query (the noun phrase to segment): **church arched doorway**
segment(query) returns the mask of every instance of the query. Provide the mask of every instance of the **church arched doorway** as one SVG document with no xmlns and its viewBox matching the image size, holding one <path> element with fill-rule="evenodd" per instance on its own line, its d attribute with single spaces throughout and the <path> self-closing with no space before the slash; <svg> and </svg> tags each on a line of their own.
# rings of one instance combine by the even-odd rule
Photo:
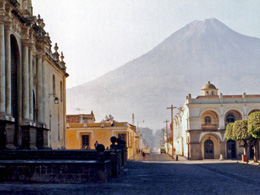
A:
<svg viewBox="0 0 260 195">
<path fill-rule="evenodd" d="M 15 119 L 15 126 L 14 145 L 17 146 L 18 146 L 19 128 L 19 118 L 18 99 L 18 78 L 20 66 L 20 57 L 18 44 L 16 39 L 14 35 L 12 35 L 10 36 L 11 48 L 11 111 L 12 115 Z"/>
<path fill-rule="evenodd" d="M 204 159 L 214 159 L 214 144 L 212 140 L 209 139 L 205 141 L 204 144 Z"/>
<path fill-rule="evenodd" d="M 227 159 L 232 159 L 236 158 L 236 142 L 233 140 L 228 140 L 227 143 Z"/>
</svg>

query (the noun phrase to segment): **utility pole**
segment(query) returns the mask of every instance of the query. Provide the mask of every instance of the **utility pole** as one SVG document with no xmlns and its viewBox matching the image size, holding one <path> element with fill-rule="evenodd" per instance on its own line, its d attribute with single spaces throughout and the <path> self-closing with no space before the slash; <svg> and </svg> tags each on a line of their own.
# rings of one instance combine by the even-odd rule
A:
<svg viewBox="0 0 260 195">
<path fill-rule="evenodd" d="M 166 123 L 166 146 L 167 154 L 169 150 L 168 149 L 168 122 L 170 122 L 166 119 L 167 120 L 163 122 Z"/>
<path fill-rule="evenodd" d="M 172 156 L 174 159 L 174 151 L 175 153 L 174 148 L 174 139 L 173 124 L 173 109 L 177 107 L 173 107 L 173 105 L 170 106 L 172 107 L 167 107 L 167 109 L 171 109 L 171 125 L 172 123 L 171 127 L 172 139 Z"/>
</svg>

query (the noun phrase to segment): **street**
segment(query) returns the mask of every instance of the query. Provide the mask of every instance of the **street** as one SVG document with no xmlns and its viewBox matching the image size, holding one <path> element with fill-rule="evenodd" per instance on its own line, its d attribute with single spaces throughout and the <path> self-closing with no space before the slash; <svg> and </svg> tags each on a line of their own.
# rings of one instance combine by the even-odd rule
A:
<svg viewBox="0 0 260 195">
<path fill-rule="evenodd" d="M 260 166 L 241 164 L 234 161 L 205 160 L 199 161 L 188 161 L 182 158 L 177 161 L 172 160 L 167 154 L 160 154 L 152 153 L 143 160 L 141 155 L 138 156 L 136 161 L 129 161 L 127 166 L 124 170 L 120 177 L 111 179 L 108 183 L 102 184 L 16 184 L 4 183 L 0 184 L 0 194 L 103 194 L 125 194 L 123 195 L 132 194 L 257 194 L 260 190 Z"/>
</svg>

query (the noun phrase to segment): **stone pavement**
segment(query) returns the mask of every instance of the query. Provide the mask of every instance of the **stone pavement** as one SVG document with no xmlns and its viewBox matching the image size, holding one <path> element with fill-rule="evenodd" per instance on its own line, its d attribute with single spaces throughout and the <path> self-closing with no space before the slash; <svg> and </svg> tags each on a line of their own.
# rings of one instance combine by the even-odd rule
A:
<svg viewBox="0 0 260 195">
<path fill-rule="evenodd" d="M 259 194 L 260 190 L 260 166 L 256 166 L 237 163 L 236 161 L 221 161 L 217 160 L 189 161 L 180 157 L 178 161 L 173 161 L 167 154 L 149 154 L 144 161 L 141 155 L 137 156 L 137 161 L 129 161 L 127 167 L 120 176 L 120 177 L 112 179 L 107 183 L 103 184 L 19 184 L 4 183 L 0 184 L 0 194 L 86 194 L 102 194 L 108 195 L 113 194 L 117 195 L 124 194 L 122 195 L 151 194 L 155 195 L 168 194 Z"/>
</svg>

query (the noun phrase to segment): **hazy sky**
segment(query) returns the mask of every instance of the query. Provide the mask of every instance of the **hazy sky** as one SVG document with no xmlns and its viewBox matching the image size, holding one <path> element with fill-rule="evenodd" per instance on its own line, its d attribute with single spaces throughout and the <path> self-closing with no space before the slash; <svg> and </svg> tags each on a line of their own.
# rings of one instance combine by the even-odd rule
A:
<svg viewBox="0 0 260 195">
<path fill-rule="evenodd" d="M 68 88 L 85 83 L 98 77 L 110 71 L 147 52 L 173 33 L 194 20 L 203 20 L 209 18 L 216 18 L 239 33 L 260 38 L 260 0 L 155 0 L 33 0 L 34 15 L 40 14 L 46 24 L 45 29 L 50 35 L 53 45 L 57 42 L 59 47 L 59 51 L 63 51 L 68 72 L 70 76 L 67 80 L 67 86 Z"/>
</svg>

